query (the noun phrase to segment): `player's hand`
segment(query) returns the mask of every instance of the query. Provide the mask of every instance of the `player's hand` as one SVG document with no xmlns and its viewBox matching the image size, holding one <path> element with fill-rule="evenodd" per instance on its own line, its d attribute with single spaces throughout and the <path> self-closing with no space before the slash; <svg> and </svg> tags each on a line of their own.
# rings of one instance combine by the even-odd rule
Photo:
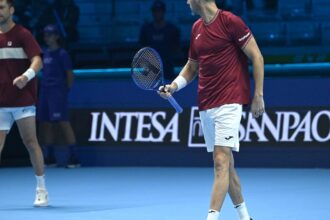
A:
<svg viewBox="0 0 330 220">
<path fill-rule="evenodd" d="M 265 111 L 265 106 L 263 96 L 254 96 L 253 100 L 252 101 L 251 108 L 251 112 L 254 118 L 257 118 L 262 115 Z"/>
<path fill-rule="evenodd" d="M 162 98 L 167 99 L 168 99 L 168 97 L 172 95 L 176 90 L 177 89 L 177 85 L 174 83 L 170 84 L 168 84 L 164 86 L 160 86 L 158 90 L 158 93 Z"/>
<path fill-rule="evenodd" d="M 19 89 L 23 89 L 27 84 L 28 82 L 28 78 L 26 76 L 22 75 L 14 79 L 13 84 L 14 85 L 18 87 Z"/>
</svg>

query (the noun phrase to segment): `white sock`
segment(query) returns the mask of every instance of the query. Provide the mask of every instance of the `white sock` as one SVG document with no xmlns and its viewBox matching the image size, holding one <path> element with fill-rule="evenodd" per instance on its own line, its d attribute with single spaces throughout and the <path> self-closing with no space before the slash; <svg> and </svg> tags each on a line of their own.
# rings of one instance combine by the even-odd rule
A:
<svg viewBox="0 0 330 220">
<path fill-rule="evenodd" d="M 45 176 L 44 175 L 42 176 L 36 176 L 37 184 L 37 189 L 46 189 L 45 180 Z"/>
<path fill-rule="evenodd" d="M 240 220 L 250 220 L 250 218 L 245 202 L 242 203 L 237 205 L 235 205 L 235 209 L 237 210 L 239 217 Z"/>
<path fill-rule="evenodd" d="M 207 220 L 218 220 L 219 214 L 219 212 L 215 210 L 211 209 L 210 209 L 208 213 Z"/>
</svg>

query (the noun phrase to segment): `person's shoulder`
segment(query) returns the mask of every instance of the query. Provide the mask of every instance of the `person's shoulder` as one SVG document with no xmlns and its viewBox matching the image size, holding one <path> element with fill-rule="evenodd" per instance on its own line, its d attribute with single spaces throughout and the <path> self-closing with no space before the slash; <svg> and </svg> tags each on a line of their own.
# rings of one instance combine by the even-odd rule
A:
<svg viewBox="0 0 330 220">
<path fill-rule="evenodd" d="M 17 24 L 15 24 L 14 31 L 16 31 L 16 33 L 25 34 L 31 34 L 31 33 L 28 29 L 21 25 Z"/>
<path fill-rule="evenodd" d="M 35 38 L 33 36 L 32 34 L 28 29 L 21 25 L 17 24 L 15 24 L 15 25 L 11 32 L 11 36 L 18 40 L 23 41 L 23 42 L 28 41 Z"/>
<path fill-rule="evenodd" d="M 219 19 L 220 18 L 226 23 L 233 23 L 240 22 L 243 20 L 240 17 L 229 11 L 221 10 L 220 13 Z"/>
<path fill-rule="evenodd" d="M 220 16 L 224 18 L 231 19 L 238 17 L 238 16 L 233 13 L 232 12 L 220 9 L 219 8 L 220 11 L 219 12 Z"/>
<path fill-rule="evenodd" d="M 58 52 L 60 55 L 61 56 L 68 56 L 69 54 L 65 48 L 59 48 Z"/>
<path fill-rule="evenodd" d="M 203 24 L 203 22 L 202 18 L 200 18 L 194 22 L 193 27 L 194 28 Z"/>
</svg>

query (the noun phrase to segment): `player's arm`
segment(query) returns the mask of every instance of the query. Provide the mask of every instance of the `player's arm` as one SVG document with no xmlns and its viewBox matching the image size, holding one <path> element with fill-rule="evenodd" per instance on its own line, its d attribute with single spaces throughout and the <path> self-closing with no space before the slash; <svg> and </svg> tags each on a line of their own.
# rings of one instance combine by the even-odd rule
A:
<svg viewBox="0 0 330 220">
<path fill-rule="evenodd" d="M 265 109 L 264 101 L 263 97 L 263 93 L 264 71 L 264 62 L 263 57 L 260 51 L 255 39 L 252 37 L 247 44 L 243 49 L 244 52 L 252 62 L 253 66 L 253 74 L 255 85 L 254 95 L 251 106 L 251 113 L 252 113 L 254 117 L 258 117 L 264 113 Z"/>
<path fill-rule="evenodd" d="M 173 82 L 172 82 L 170 86 L 172 87 L 173 91 L 173 92 L 177 91 L 181 89 L 192 81 L 197 76 L 198 72 L 198 67 L 199 67 L 197 62 L 189 59 L 179 74 Z M 180 80 L 180 78 L 186 81 L 184 85 L 181 85 Z"/>
<path fill-rule="evenodd" d="M 197 62 L 189 59 L 179 74 L 174 81 L 170 84 L 165 86 L 165 89 L 164 87 L 160 87 L 160 89 L 159 93 L 161 97 L 166 98 L 171 94 L 172 94 L 177 91 L 178 91 L 184 87 L 192 81 L 197 75 L 199 66 Z"/>
<path fill-rule="evenodd" d="M 13 84 L 14 85 L 16 85 L 19 89 L 23 89 L 31 79 L 33 79 L 36 75 L 41 69 L 43 65 L 42 64 L 42 58 L 39 56 L 35 56 L 31 58 L 31 64 L 29 68 L 20 76 L 14 79 Z"/>
<path fill-rule="evenodd" d="M 34 56 L 33 58 L 32 56 L 31 63 L 31 64 L 29 68 L 34 70 L 35 74 L 35 75 L 39 73 L 38 72 L 42 69 L 43 65 L 41 56 Z"/>
</svg>

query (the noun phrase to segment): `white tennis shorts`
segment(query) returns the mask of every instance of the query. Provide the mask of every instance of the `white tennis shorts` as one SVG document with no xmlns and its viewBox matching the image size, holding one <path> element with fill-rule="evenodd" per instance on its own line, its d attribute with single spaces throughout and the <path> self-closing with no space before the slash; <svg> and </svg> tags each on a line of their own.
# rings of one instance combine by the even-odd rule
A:
<svg viewBox="0 0 330 220">
<path fill-rule="evenodd" d="M 242 104 L 227 104 L 219 107 L 214 108 L 203 111 L 200 111 L 200 117 L 205 140 L 207 147 L 207 152 L 214 152 L 214 146 L 230 147 L 234 151 L 239 151 L 239 128 L 242 115 Z"/>
<path fill-rule="evenodd" d="M 29 117 L 36 116 L 36 108 L 33 104 L 32 106 L 20 107 L 14 107 L 6 108 L 0 107 L 0 130 L 9 132 L 14 122 L 21 119 Z"/>
</svg>

